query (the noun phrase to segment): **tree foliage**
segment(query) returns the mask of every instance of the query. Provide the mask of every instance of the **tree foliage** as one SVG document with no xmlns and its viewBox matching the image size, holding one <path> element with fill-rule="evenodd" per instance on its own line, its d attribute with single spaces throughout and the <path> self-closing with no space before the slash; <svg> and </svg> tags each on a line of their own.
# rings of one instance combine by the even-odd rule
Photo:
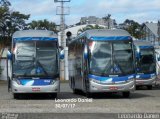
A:
<svg viewBox="0 0 160 119">
<path fill-rule="evenodd" d="M 11 5 L 11 3 L 7 0 L 0 0 L 0 5 L 4 7 L 12 6 Z"/>
<path fill-rule="evenodd" d="M 30 29 L 41 30 L 48 30 L 52 31 L 57 32 L 56 28 L 56 24 L 53 22 L 49 22 L 48 20 L 44 19 L 45 20 L 32 21 L 33 22 L 29 23 L 29 27 Z"/>
<path fill-rule="evenodd" d="M 142 26 L 137 22 L 136 22 L 133 20 L 126 19 L 124 22 L 124 24 L 128 27 L 123 28 L 126 30 L 134 37 L 139 39 L 143 36 L 144 32 L 142 30 Z"/>
<path fill-rule="evenodd" d="M 11 11 L 10 9 L 11 3 L 7 0 L 0 0 L 0 40 L 1 44 L 6 45 L 8 45 L 10 43 L 12 34 L 16 31 L 18 30 L 22 30 L 27 28 L 26 20 L 28 20 L 30 16 L 31 15 L 26 15 L 21 13 L 17 11 Z"/>
<path fill-rule="evenodd" d="M 20 30 L 28 29 L 28 23 L 27 25 L 26 20 L 28 20 L 30 16 L 30 15 L 21 14 L 20 12 L 16 11 L 12 12 L 11 11 L 10 17 L 10 21 L 8 23 L 8 29 L 9 27 L 8 34 L 6 35 L 11 36 L 15 31 Z"/>
<path fill-rule="evenodd" d="M 15 31 L 29 29 L 45 30 L 49 30 L 57 32 L 56 29 L 56 24 L 53 22 L 49 22 L 49 21 L 45 19 L 43 20 L 33 21 L 30 23 L 26 23 L 26 22 L 30 17 L 30 15 L 26 15 L 21 13 L 18 11 L 14 11 L 10 10 L 11 3 L 7 0 L 0 0 L 0 44 L 7 45 L 11 42 L 11 37 Z"/>
<path fill-rule="evenodd" d="M 87 26 L 78 30 L 77 34 L 79 34 L 87 30 L 96 29 L 104 29 L 104 27 L 97 25 L 87 25 Z"/>
</svg>

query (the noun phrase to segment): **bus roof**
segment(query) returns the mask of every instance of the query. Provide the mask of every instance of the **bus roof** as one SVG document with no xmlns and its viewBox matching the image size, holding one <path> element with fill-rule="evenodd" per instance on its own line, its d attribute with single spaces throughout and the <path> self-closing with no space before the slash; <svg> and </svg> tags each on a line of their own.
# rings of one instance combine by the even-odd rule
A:
<svg viewBox="0 0 160 119">
<path fill-rule="evenodd" d="M 23 38 L 28 38 L 28 40 L 32 40 L 30 38 L 48 38 L 56 40 L 58 40 L 58 38 L 57 33 L 56 35 L 53 31 L 41 30 L 23 30 L 21 31 L 16 31 L 13 35 L 13 39 L 19 40 L 23 40 Z M 46 39 L 42 39 L 44 40 Z"/>
<path fill-rule="evenodd" d="M 130 35 L 127 31 L 120 29 L 94 29 L 92 30 L 88 30 L 84 33 L 88 34 L 88 36 L 89 38 L 94 36 L 99 37 L 103 36 L 104 37 L 119 36 L 130 36 Z"/>
<path fill-rule="evenodd" d="M 134 43 L 134 45 L 139 47 L 142 46 L 153 46 L 153 44 L 151 42 L 143 40 L 135 40 Z"/>
<path fill-rule="evenodd" d="M 95 40 L 124 40 L 124 39 L 126 40 L 131 39 L 131 35 L 126 31 L 121 29 L 91 29 L 93 30 L 88 30 L 84 32 L 75 38 L 75 40 L 81 37 L 85 36 L 88 38 L 86 39 Z"/>
</svg>

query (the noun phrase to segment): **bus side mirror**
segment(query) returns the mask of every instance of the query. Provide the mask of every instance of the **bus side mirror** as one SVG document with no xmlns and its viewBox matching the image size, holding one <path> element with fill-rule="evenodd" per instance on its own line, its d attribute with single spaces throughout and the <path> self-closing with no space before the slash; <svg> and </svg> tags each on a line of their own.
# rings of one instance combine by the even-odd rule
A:
<svg viewBox="0 0 160 119">
<path fill-rule="evenodd" d="M 64 49 L 60 51 L 60 59 L 64 59 Z"/>
<path fill-rule="evenodd" d="M 157 58 L 158 61 L 160 61 L 160 55 L 158 55 Z"/>
<path fill-rule="evenodd" d="M 88 59 L 88 50 L 87 45 L 85 45 L 84 49 L 84 53 L 83 56 L 84 54 L 84 59 Z"/>
<path fill-rule="evenodd" d="M 9 50 L 7 53 L 7 58 L 8 60 L 12 60 L 12 54 Z"/>
<path fill-rule="evenodd" d="M 141 70 L 138 68 L 136 68 L 137 73 L 139 71 Z"/>
<path fill-rule="evenodd" d="M 136 52 L 136 58 L 139 59 L 141 58 L 141 53 L 140 52 Z"/>
</svg>

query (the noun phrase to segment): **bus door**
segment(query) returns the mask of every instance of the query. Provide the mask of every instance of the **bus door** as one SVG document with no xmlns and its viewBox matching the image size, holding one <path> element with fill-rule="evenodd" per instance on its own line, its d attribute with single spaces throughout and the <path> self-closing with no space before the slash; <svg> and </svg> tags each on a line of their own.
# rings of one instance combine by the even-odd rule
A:
<svg viewBox="0 0 160 119">
<path fill-rule="evenodd" d="M 83 46 L 81 42 L 78 42 L 76 46 L 76 60 L 75 58 L 76 62 L 75 66 L 76 72 L 75 85 L 77 89 L 82 89 L 83 83 L 82 84 L 83 80 L 82 82 L 83 78 L 83 70 L 81 69 L 83 69 L 82 65 L 83 53 Z"/>
<path fill-rule="evenodd" d="M 8 49 L 7 57 L 6 62 L 6 66 L 7 76 L 8 88 L 8 92 L 12 91 L 11 90 L 11 76 L 12 78 L 11 74 L 12 62 L 12 55 L 10 49 Z"/>
</svg>

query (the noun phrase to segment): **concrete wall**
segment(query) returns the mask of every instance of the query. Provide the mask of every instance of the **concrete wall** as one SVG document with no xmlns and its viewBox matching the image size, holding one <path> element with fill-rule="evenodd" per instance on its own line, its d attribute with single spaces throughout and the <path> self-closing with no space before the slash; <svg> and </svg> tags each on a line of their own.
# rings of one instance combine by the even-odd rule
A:
<svg viewBox="0 0 160 119">
<path fill-rule="evenodd" d="M 2 73 L 0 77 L 0 80 L 7 80 L 7 75 L 6 74 L 7 70 L 6 65 L 6 59 L 1 59 L 0 64 L 0 65 L 2 69 Z"/>
</svg>

